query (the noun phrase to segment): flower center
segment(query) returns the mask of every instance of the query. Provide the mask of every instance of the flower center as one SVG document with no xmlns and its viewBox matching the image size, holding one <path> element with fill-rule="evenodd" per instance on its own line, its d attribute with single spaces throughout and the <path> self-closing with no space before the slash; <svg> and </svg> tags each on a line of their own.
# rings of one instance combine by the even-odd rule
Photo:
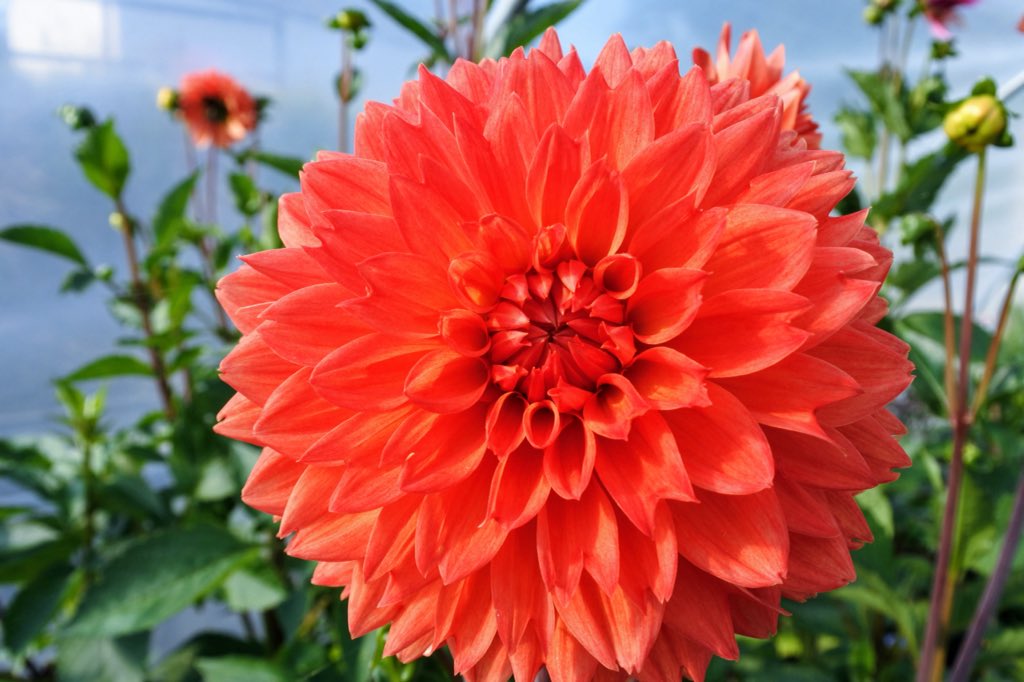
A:
<svg viewBox="0 0 1024 682">
<path fill-rule="evenodd" d="M 620 372 L 636 352 L 632 333 L 625 322 L 625 299 L 638 276 L 636 261 L 627 255 L 611 256 L 591 269 L 579 260 L 565 259 L 553 268 L 532 268 L 525 273 L 507 276 L 499 302 L 483 317 L 490 336 L 489 356 L 493 383 L 504 392 L 517 391 L 533 403 L 551 398 L 562 412 L 577 411 L 589 395 L 596 390 L 600 376 Z"/>
<path fill-rule="evenodd" d="M 228 109 L 225 103 L 221 98 L 214 96 L 207 96 L 202 98 L 202 103 L 204 115 L 207 120 L 213 123 L 222 123 L 228 119 Z"/>
</svg>

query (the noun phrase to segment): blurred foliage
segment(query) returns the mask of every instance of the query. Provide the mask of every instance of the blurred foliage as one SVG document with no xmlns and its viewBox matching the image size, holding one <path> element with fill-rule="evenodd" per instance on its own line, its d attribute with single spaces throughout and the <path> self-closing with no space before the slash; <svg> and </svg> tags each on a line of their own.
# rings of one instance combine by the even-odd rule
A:
<svg viewBox="0 0 1024 682">
<path fill-rule="evenodd" d="M 231 395 L 214 369 L 236 336 L 212 298 L 216 280 L 228 271 L 234 254 L 276 247 L 276 195 L 261 185 L 255 170 L 261 165 L 295 181 L 303 161 L 249 146 L 226 153 L 233 165 L 221 178 L 197 169 L 173 183 L 149 218 L 136 217 L 124 204 L 123 191 L 131 176 L 131 156 L 112 119 L 101 121 L 87 108 L 67 106 L 59 116 L 83 137 L 73 153 L 86 179 L 111 200 L 111 225 L 126 243 L 126 269 L 95 266 L 65 230 L 25 223 L 0 229 L 0 240 L 51 253 L 71 266 L 59 290 L 71 293 L 102 285 L 109 293 L 109 311 L 125 329 L 118 347 L 53 382 L 65 416 L 51 435 L 0 441 L 0 477 L 19 491 L 16 503 L 0 502 L 0 609 L 2 624 L 0 667 L 12 679 L 104 682 L 285 681 L 407 682 L 451 679 L 452 660 L 444 649 L 409 665 L 381 658 L 386 630 L 351 640 L 338 591 L 310 586 L 311 565 L 285 556 L 272 519 L 241 504 L 238 494 L 257 455 L 256 448 L 212 434 L 216 413 Z M 943 242 L 956 234 L 956 221 L 929 213 L 945 182 L 970 155 L 949 143 L 908 160 L 908 146 L 939 127 L 950 100 L 942 70 L 930 62 L 916 83 L 905 77 L 906 65 L 886 61 L 875 71 L 848 72 L 861 102 L 844 106 L 836 116 L 848 153 L 879 169 L 843 205 L 850 210 L 872 204 L 871 220 L 899 255 L 885 293 L 894 306 L 885 324 L 909 343 L 919 378 L 894 407 L 910 429 L 903 441 L 915 463 L 895 482 L 859 496 L 876 540 L 854 554 L 859 578 L 854 584 L 803 604 L 786 604 L 794 617 L 781 619 L 779 636 L 767 641 L 742 638 L 739 662 L 713 661 L 709 681 L 903 681 L 912 677 L 927 607 L 951 446 L 942 376 L 945 365 L 942 311 L 909 311 L 914 296 L 940 278 Z M 1010 494 L 1024 460 L 1024 311 L 1011 316 L 993 379 L 971 435 L 954 567 L 956 585 L 950 644 L 955 649 L 987 579 L 991 575 L 1010 511 Z M 370 0 L 382 14 L 400 25 L 427 49 L 427 65 L 506 54 L 574 11 L 582 0 L 541 4 L 514 2 L 494 35 L 482 35 L 487 11 L 425 21 L 391 1 Z M 1003 601 L 978 663 L 976 678 L 988 682 L 1024 680 L 1024 552 L 1019 552 Z M 105 408 L 106 385 L 130 377 L 153 382 L 164 403 L 129 428 L 111 428 Z M 345 10 L 327 24 L 357 37 L 371 25 L 366 15 Z M 974 333 L 971 372 L 980 377 L 993 333 L 979 326 Z M 229 221 L 213 222 L 209 208 L 218 188 L 229 190 L 237 214 Z M 216 628 L 190 630 L 185 641 L 155 647 L 181 618 Z M 888 10 L 877 21 L 917 20 Z"/>
</svg>

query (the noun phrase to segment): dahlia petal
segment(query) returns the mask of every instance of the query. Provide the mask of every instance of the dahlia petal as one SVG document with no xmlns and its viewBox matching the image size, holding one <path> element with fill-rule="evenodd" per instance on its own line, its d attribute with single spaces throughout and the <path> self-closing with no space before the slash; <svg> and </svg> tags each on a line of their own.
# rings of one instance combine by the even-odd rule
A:
<svg viewBox="0 0 1024 682">
<path fill-rule="evenodd" d="M 656 133 L 658 138 L 689 123 L 710 121 L 712 114 L 712 106 L 709 85 L 704 73 L 697 67 L 690 68 L 680 79 L 678 65 L 667 64 L 649 83 L 648 87 L 653 92 Z"/>
<path fill-rule="evenodd" d="M 678 59 L 674 47 L 667 41 L 662 40 L 655 44 L 652 48 L 648 49 L 641 47 L 634 48 L 631 57 L 635 69 L 648 79 L 667 65 L 671 65 L 675 67 L 678 74 Z"/>
<path fill-rule="evenodd" d="M 786 576 L 789 536 L 782 510 L 774 491 L 768 489 L 747 495 L 723 495 L 706 491 L 699 492 L 699 503 L 673 503 L 672 508 L 676 523 L 676 534 L 681 555 L 697 567 L 727 582 L 744 587 L 761 587 L 780 584 Z"/>
<path fill-rule="evenodd" d="M 346 561 L 362 559 L 375 522 L 379 514 L 379 509 L 363 513 L 342 515 L 330 514 L 323 516 L 314 523 L 298 530 L 292 537 L 284 550 L 291 556 L 302 559 L 313 559 L 319 561 Z"/>
<path fill-rule="evenodd" d="M 488 488 L 495 468 L 485 459 L 483 464 L 463 483 L 425 497 L 416 528 L 415 553 L 416 565 L 424 572 L 436 566 L 444 583 L 450 584 L 467 576 L 487 564 L 500 549 L 509 531 L 496 521 L 487 517 Z"/>
<path fill-rule="evenodd" d="M 747 117 L 723 129 L 717 126 L 714 136 L 715 162 L 716 171 L 702 205 L 711 206 L 728 204 L 733 195 L 747 186 L 750 180 L 764 165 L 772 151 L 778 136 L 781 113 L 777 105 Z"/>
<path fill-rule="evenodd" d="M 488 649 L 471 670 L 467 668 L 463 674 L 468 682 L 482 682 L 488 680 L 507 680 L 512 673 L 512 668 L 509 662 L 509 655 L 499 638 L 493 638 Z"/>
<path fill-rule="evenodd" d="M 522 98 L 535 130 L 540 131 L 545 130 L 550 124 L 562 121 L 574 94 L 574 89 L 566 75 L 557 67 L 557 59 L 542 53 L 527 61 L 524 69 L 525 81 L 517 92 Z"/>
<path fill-rule="evenodd" d="M 824 247 L 831 246 L 845 246 L 857 235 L 864 226 L 869 210 L 865 208 L 857 212 L 841 216 L 831 216 L 820 221 L 817 238 L 817 244 Z"/>
<path fill-rule="evenodd" d="M 833 538 L 814 538 L 793 533 L 790 538 L 789 572 L 783 586 L 783 594 L 786 598 L 802 601 L 817 593 L 833 590 L 843 586 L 854 580 L 856 576 L 854 567 L 846 541 L 841 535 Z"/>
<path fill-rule="evenodd" d="M 438 192 L 436 187 L 430 186 L 399 176 L 390 176 L 390 194 L 394 207 L 395 219 L 404 238 L 412 251 L 445 266 L 454 257 L 473 248 L 470 238 L 463 226 L 466 218 L 452 207 Z"/>
<path fill-rule="evenodd" d="M 509 190 L 515 192 L 511 199 L 515 206 L 519 206 L 522 198 L 522 208 L 511 216 L 523 226 L 531 224 L 526 182 L 528 169 L 538 150 L 538 135 L 528 117 L 525 106 L 518 95 L 512 94 L 493 110 L 484 130 L 484 137 L 490 141 L 496 165 L 502 168 Z"/>
<path fill-rule="evenodd" d="M 500 264 L 489 253 L 482 251 L 464 253 L 451 261 L 448 270 L 448 281 L 452 290 L 463 305 L 473 312 L 482 313 L 488 312 L 497 304 L 503 288 L 505 277 Z"/>
<path fill-rule="evenodd" d="M 773 636 L 777 630 L 779 615 L 791 615 L 780 607 L 782 588 L 778 586 L 760 588 L 738 588 L 731 593 L 729 599 L 732 618 L 736 633 L 750 637 L 765 638 Z"/>
<path fill-rule="evenodd" d="M 674 438 L 661 415 L 657 413 L 649 413 L 634 420 L 628 441 L 600 440 L 596 467 L 597 472 L 605 489 L 629 520 L 646 536 L 653 535 L 658 504 L 663 499 L 696 501 L 695 495 Z"/>
<path fill-rule="evenodd" d="M 383 215 L 391 215 L 388 187 L 388 171 L 384 163 L 364 158 L 340 156 L 326 160 L 306 163 L 300 176 L 300 183 L 307 211 L 311 215 L 318 215 L 328 210 L 341 208 L 350 211 Z"/>
<path fill-rule="evenodd" d="M 528 215 L 526 197 L 522 190 L 525 171 L 521 176 L 518 183 L 510 183 L 504 168 L 498 163 L 492 143 L 485 137 L 482 131 L 458 121 L 456 125 L 456 139 L 459 150 L 477 186 L 482 190 L 476 198 L 484 209 L 478 214 L 492 212 L 518 217 Z"/>
<path fill-rule="evenodd" d="M 800 280 L 810 267 L 814 253 L 814 232 L 817 221 L 809 214 L 768 206 L 739 204 L 729 210 L 724 231 L 715 253 L 702 268 L 712 274 L 705 285 L 705 295 L 709 296 L 729 290 L 745 288 L 790 289 Z M 772 267 L 765 267 L 764 263 L 771 263 Z"/>
<path fill-rule="evenodd" d="M 832 514 L 824 491 L 811 486 L 791 481 L 788 477 L 781 475 L 776 478 L 774 487 L 790 529 L 795 532 L 814 537 L 834 537 L 841 532 Z"/>
<path fill-rule="evenodd" d="M 639 605 L 643 603 L 648 592 L 661 602 L 668 602 L 676 585 L 677 565 L 679 556 L 673 518 L 667 503 L 659 503 L 655 509 L 652 533 L 648 536 L 640 532 L 633 523 L 619 519 L 619 535 L 620 555 L 629 559 L 621 562 L 619 584 L 627 598 Z"/>
<path fill-rule="evenodd" d="M 673 342 L 674 347 L 708 369 L 707 376 L 714 378 L 750 374 L 775 364 L 800 348 L 811 334 L 790 323 L 797 315 L 810 307 L 810 302 L 804 297 L 787 292 L 767 289 L 736 289 L 715 295 L 704 301 L 697 316 L 686 332 Z"/>
<path fill-rule="evenodd" d="M 360 637 L 382 626 L 394 618 L 399 611 L 399 605 L 395 604 L 382 608 L 378 607 L 386 585 L 386 580 L 366 581 L 360 567 L 357 562 L 353 567 L 352 580 L 349 587 L 348 608 L 348 624 L 350 633 L 353 638 Z"/>
<path fill-rule="evenodd" d="M 545 131 L 538 145 L 536 155 L 529 166 L 527 178 L 527 196 L 530 203 L 534 225 L 539 227 L 563 222 L 565 218 L 565 207 L 583 171 L 580 155 L 580 145 L 570 137 L 564 129 L 552 123 Z"/>
<path fill-rule="evenodd" d="M 354 156 L 362 159 L 383 162 L 386 158 L 386 147 L 382 130 L 384 116 L 393 108 L 379 102 L 368 101 L 364 108 L 356 117 L 354 128 Z"/>
<path fill-rule="evenodd" d="M 337 306 L 352 296 L 342 287 L 331 282 L 303 288 L 284 296 L 264 310 L 260 317 L 265 320 L 259 327 L 259 336 L 276 355 L 296 365 L 314 366 L 333 350 L 370 330 L 359 318 L 335 315 Z"/>
<path fill-rule="evenodd" d="M 457 59 L 452 65 L 445 79 L 449 85 L 471 102 L 482 102 L 487 100 L 490 90 L 492 80 L 478 64 L 464 59 Z"/>
<path fill-rule="evenodd" d="M 437 419 L 432 427 L 418 443 L 412 454 L 405 460 L 399 482 L 401 489 L 407 492 L 431 492 L 454 485 L 465 479 L 476 469 L 486 450 L 483 423 L 486 406 L 479 405 L 458 414 L 443 415 Z"/>
<path fill-rule="evenodd" d="M 875 483 L 873 476 L 863 457 L 850 442 L 834 429 L 826 428 L 820 436 L 781 429 L 766 428 L 765 432 L 776 456 L 776 465 L 779 473 L 794 481 L 821 488 L 845 490 L 860 490 L 872 487 Z"/>
<path fill-rule="evenodd" d="M 848 276 L 835 261 L 835 253 L 860 254 L 859 261 L 852 269 L 856 272 L 874 264 L 873 258 L 858 249 L 828 247 L 817 249 L 814 261 L 805 276 L 794 289 L 795 293 L 805 296 L 814 303 L 812 307 L 793 321 L 813 335 L 805 346 L 810 347 L 856 318 L 868 303 L 873 300 L 880 287 L 878 283 L 861 278 Z"/>
<path fill-rule="evenodd" d="M 692 482 L 701 488 L 724 494 L 749 494 L 771 487 L 775 471 L 772 451 L 761 428 L 740 400 L 713 382 L 706 385 L 710 405 L 666 412 L 662 415 L 674 435 L 687 472 Z"/>
<path fill-rule="evenodd" d="M 708 404 L 707 392 L 704 383 L 704 378 L 708 375 L 708 371 L 704 366 L 672 348 L 661 346 L 645 350 L 635 357 L 623 374 L 633 385 L 639 394 L 658 410 L 672 410 L 683 407 Z"/>
<path fill-rule="evenodd" d="M 353 211 L 332 209 L 319 214 L 331 229 L 321 229 L 316 232 L 322 244 L 317 248 L 306 249 L 308 253 L 328 275 L 352 293 L 362 295 L 366 289 L 366 281 L 359 272 L 357 265 L 368 258 L 381 253 L 409 250 L 393 217 Z"/>
<path fill-rule="evenodd" d="M 291 492 L 279 526 L 279 535 L 284 536 L 309 525 L 328 512 L 328 499 L 340 476 L 339 468 L 308 467 L 297 480 Z"/>
<path fill-rule="evenodd" d="M 547 589 L 557 603 L 566 603 L 576 591 L 585 567 L 604 586 L 610 589 L 617 580 L 619 567 L 617 537 L 618 533 L 614 510 L 606 495 L 596 486 L 589 486 L 578 501 L 568 501 L 552 496 L 537 515 L 537 555 L 542 578 Z M 603 561 L 614 557 L 614 562 Z"/>
<path fill-rule="evenodd" d="M 611 87 L 601 71 L 595 69 L 590 72 L 575 93 L 562 123 L 565 130 L 573 139 L 582 141 L 585 160 L 590 161 L 600 158 L 605 154 L 608 147 L 609 128 L 607 124 L 608 114 L 608 101 Z"/>
<path fill-rule="evenodd" d="M 844 536 L 853 548 L 859 548 L 865 544 L 873 541 L 874 537 L 861 509 L 851 493 L 843 491 L 826 491 L 826 496 L 835 519 L 841 529 Z"/>
<path fill-rule="evenodd" d="M 758 204 L 797 209 L 796 205 L 790 207 L 789 203 L 808 182 L 811 178 L 815 170 L 815 162 L 809 161 L 791 165 L 758 175 L 752 179 L 748 187 L 737 196 L 737 203 Z"/>
<path fill-rule="evenodd" d="M 562 428 L 556 438 L 545 447 L 542 461 L 544 478 L 557 495 L 565 499 L 579 499 L 590 482 L 596 459 L 596 439 L 593 432 L 576 415 L 566 414 Z"/>
<path fill-rule="evenodd" d="M 351 582 L 353 566 L 352 562 L 319 562 L 314 569 L 310 582 L 315 585 L 322 586 L 342 587 Z"/>
<path fill-rule="evenodd" d="M 525 437 L 525 430 L 523 424 L 523 418 L 527 405 L 525 400 L 519 393 L 506 392 L 491 407 L 486 424 L 486 438 L 488 447 L 500 458 L 504 458 L 510 452 L 519 446 Z"/>
<path fill-rule="evenodd" d="M 217 414 L 217 422 L 213 427 L 214 432 L 222 436 L 235 439 L 261 447 L 265 444 L 253 433 L 253 428 L 260 415 L 262 409 L 260 405 L 249 400 L 240 393 L 236 393 Z"/>
<path fill-rule="evenodd" d="M 644 224 L 660 209 L 692 193 L 694 205 L 699 204 L 714 172 L 710 132 L 705 125 L 694 123 L 676 129 L 642 148 L 625 167 L 622 174 L 629 194 L 629 214 L 631 225 L 635 229 Z"/>
<path fill-rule="evenodd" d="M 241 494 L 242 500 L 248 505 L 263 512 L 277 516 L 283 515 L 292 488 L 301 476 L 305 467 L 269 448 L 264 448 L 260 456 L 249 475 Z"/>
<path fill-rule="evenodd" d="M 244 335 L 253 331 L 260 324 L 259 314 L 273 302 L 290 293 L 293 289 L 259 272 L 246 264 L 236 271 L 220 279 L 215 293 L 218 301 L 238 329 Z"/>
<path fill-rule="evenodd" d="M 547 662 L 548 671 L 552 682 L 592 682 L 600 664 L 581 644 L 569 630 L 561 619 L 557 619 L 548 649 Z"/>
<path fill-rule="evenodd" d="M 431 411 L 441 413 L 451 413 L 464 411 L 476 403 L 488 386 L 490 375 L 487 365 L 478 358 L 466 357 L 446 349 L 430 352 L 421 357 L 409 371 L 404 387 L 405 395 L 415 404 Z"/>
<path fill-rule="evenodd" d="M 454 133 L 454 127 L 460 122 L 473 124 L 478 128 L 482 126 L 482 113 L 477 105 L 461 93 L 449 83 L 434 74 L 421 63 L 417 71 L 420 90 L 420 101 L 437 116 L 439 121 Z"/>
<path fill-rule="evenodd" d="M 715 380 L 724 388 L 740 399 L 753 416 L 764 425 L 801 432 L 813 436 L 823 436 L 824 433 L 817 417 L 817 411 L 831 404 L 861 394 L 863 390 L 851 376 L 833 365 L 805 354 L 797 353 L 766 369 L 746 376 Z"/>
<path fill-rule="evenodd" d="M 511 666 L 513 679 L 534 680 L 542 667 L 545 659 L 545 652 L 542 647 L 539 637 L 531 629 L 520 641 L 515 649 L 508 652 L 508 656 Z"/>
<path fill-rule="evenodd" d="M 851 171 L 843 169 L 818 174 L 809 179 L 792 200 L 787 203 L 787 207 L 809 213 L 819 218 L 825 218 L 842 198 L 849 194 L 856 184 Z"/>
<path fill-rule="evenodd" d="M 220 376 L 223 381 L 250 400 L 258 404 L 263 405 L 280 384 L 299 370 L 299 366 L 291 363 L 278 356 L 257 332 L 244 336 L 239 343 L 223 360 L 220 367 Z"/>
<path fill-rule="evenodd" d="M 734 661 L 740 655 L 736 641 L 728 602 L 729 586 L 684 560 L 678 563 L 677 587 L 665 610 L 665 622 L 673 631 L 705 646 L 717 656 Z"/>
<path fill-rule="evenodd" d="M 837 428 L 856 448 L 862 454 L 876 477 L 882 472 L 882 480 L 895 480 L 896 474 L 889 472 L 893 468 L 901 468 L 910 466 L 911 460 L 893 436 L 892 431 L 879 420 L 880 412 Z"/>
<path fill-rule="evenodd" d="M 440 334 L 452 350 L 466 357 L 479 357 L 487 353 L 491 347 L 490 335 L 484 321 L 478 316 L 468 311 L 455 309 L 442 314 L 439 326 Z"/>
<path fill-rule="evenodd" d="M 498 635 L 510 651 L 515 651 L 526 633 L 531 621 L 540 621 L 547 606 L 547 599 L 536 559 L 536 536 L 533 526 L 527 526 L 509 534 L 504 545 L 495 556 L 490 566 L 491 594 L 495 610 Z"/>
<path fill-rule="evenodd" d="M 454 672 L 460 673 L 476 666 L 483 668 L 477 673 L 487 673 L 480 679 L 499 679 L 493 675 L 503 673 L 506 679 L 510 671 L 506 651 L 495 651 L 492 645 L 496 641 L 500 646 L 501 642 L 497 637 L 497 623 L 495 609 L 490 606 L 491 588 L 489 571 L 481 570 L 467 577 L 459 599 L 458 613 L 453 621 L 451 633 L 448 642 L 454 661 Z"/>
<path fill-rule="evenodd" d="M 357 413 L 335 425 L 325 434 L 314 442 L 302 453 L 301 461 L 306 464 L 328 464 L 339 465 L 356 463 L 363 466 L 371 464 L 376 465 L 391 434 L 408 416 L 413 407 L 407 405 L 396 410 L 374 414 Z"/>
<path fill-rule="evenodd" d="M 593 280 L 608 295 L 617 300 L 624 300 L 632 296 L 638 286 L 642 271 L 642 267 L 639 261 L 629 254 L 622 253 L 608 256 L 597 263 L 593 270 Z"/>
<path fill-rule="evenodd" d="M 588 399 L 583 408 L 583 422 L 587 429 L 600 436 L 611 439 L 624 440 L 628 437 L 632 420 L 650 410 L 650 405 L 637 391 L 625 376 L 619 374 L 606 374 L 598 379 L 596 392 Z"/>
<path fill-rule="evenodd" d="M 547 500 L 551 487 L 544 469 L 544 459 L 537 450 L 525 446 L 499 462 L 492 479 L 488 501 L 488 516 L 510 530 L 520 527 L 534 518 Z M 513 649 L 515 643 L 509 640 L 504 640 Z"/>
<path fill-rule="evenodd" d="M 627 317 L 633 327 L 634 333 L 640 341 L 653 345 L 663 343 L 676 337 L 689 325 L 697 314 L 701 297 L 701 289 L 707 277 L 703 271 L 684 268 L 665 268 L 648 275 L 641 280 L 636 293 L 627 304 Z"/>
<path fill-rule="evenodd" d="M 292 192 L 281 195 L 278 202 L 278 233 L 283 244 L 287 247 L 296 247 L 317 246 L 321 243 L 311 227 L 309 217 L 306 211 L 304 200 L 300 192 Z"/>
<path fill-rule="evenodd" d="M 351 299 L 338 306 L 346 316 L 351 316 L 381 332 L 400 334 L 434 335 L 438 333 L 438 310 L 457 306 L 457 300 L 448 287 L 445 272 L 423 257 L 406 253 L 383 253 L 367 259 L 359 264 L 358 271 L 365 281 L 369 291 L 365 297 Z"/>
<path fill-rule="evenodd" d="M 377 514 L 366 544 L 362 564 L 366 579 L 372 581 L 386 576 L 388 572 L 407 562 L 414 548 L 414 540 L 420 515 L 420 508 L 425 504 L 421 495 L 407 495 L 388 505 L 382 507 Z M 431 575 L 432 571 L 420 570 L 424 576 Z"/>
<path fill-rule="evenodd" d="M 341 514 L 359 513 L 372 510 L 392 503 L 405 493 L 399 485 L 402 468 L 397 466 L 390 468 L 382 468 L 353 465 L 347 465 L 341 468 L 341 474 L 328 502 L 328 511 Z"/>
<path fill-rule="evenodd" d="M 314 441 L 350 415 L 349 411 L 340 409 L 319 397 L 309 383 L 312 369 L 307 367 L 299 370 L 280 384 L 268 398 L 258 421 L 254 424 L 253 431 L 261 441 L 281 452 L 296 453 L 302 452 L 310 441 Z"/>
<path fill-rule="evenodd" d="M 698 212 L 691 206 L 680 207 L 677 202 L 657 214 L 653 220 L 649 220 L 633 235 L 629 245 L 629 251 L 642 262 L 646 271 L 650 272 L 664 268 L 684 267 L 694 269 L 702 268 L 715 251 L 725 228 L 728 211 L 724 208 L 718 207 Z"/>
<path fill-rule="evenodd" d="M 628 198 L 621 175 L 603 161 L 598 161 L 587 169 L 569 195 L 565 208 L 565 218 L 569 241 L 581 261 L 591 267 L 608 255 L 615 252 L 625 237 L 628 220 Z"/>
<path fill-rule="evenodd" d="M 388 411 L 400 406 L 407 401 L 404 391 L 406 377 L 414 364 L 428 351 L 434 348 L 434 344 L 405 342 L 382 334 L 368 334 L 344 345 L 330 354 L 316 366 L 309 381 L 320 395 L 336 405 L 362 411 Z"/>
<path fill-rule="evenodd" d="M 327 274 L 303 248 L 284 248 L 262 251 L 257 253 L 241 256 L 240 260 L 262 274 L 283 284 L 292 290 L 324 282 L 328 280 Z"/>
<path fill-rule="evenodd" d="M 639 151 L 649 147 L 655 136 L 655 124 L 651 99 L 643 78 L 639 72 L 631 69 L 608 95 L 608 120 L 607 124 L 609 129 L 607 155 L 608 161 L 613 168 L 624 169 Z"/>
<path fill-rule="evenodd" d="M 611 87 L 616 87 L 631 69 L 633 65 L 631 56 L 621 34 L 613 34 L 606 43 L 598 55 L 592 68 L 592 72 L 600 71 Z"/>
</svg>

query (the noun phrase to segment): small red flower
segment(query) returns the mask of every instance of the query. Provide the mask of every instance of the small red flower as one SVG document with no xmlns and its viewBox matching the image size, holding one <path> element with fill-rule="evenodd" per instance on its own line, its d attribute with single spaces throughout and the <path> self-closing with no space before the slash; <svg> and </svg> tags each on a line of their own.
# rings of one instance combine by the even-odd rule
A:
<svg viewBox="0 0 1024 682">
<path fill-rule="evenodd" d="M 979 0 L 924 0 L 924 15 L 933 36 L 936 40 L 947 41 L 952 39 L 953 35 L 949 28 L 951 24 L 959 23 L 959 16 L 956 12 L 957 7 L 975 4 Z"/>
<path fill-rule="evenodd" d="M 207 146 L 211 144 L 218 147 L 225 148 L 243 139 L 258 124 L 258 109 L 255 101 L 248 91 L 228 75 L 212 70 L 188 74 L 182 78 L 177 108 L 197 146 Z"/>
<path fill-rule="evenodd" d="M 809 114 L 806 99 L 812 87 L 794 71 L 783 77 L 785 61 L 785 49 L 780 45 L 767 57 L 757 31 L 753 30 L 743 34 L 734 57 L 730 58 L 731 26 L 727 21 L 723 26 L 715 58 L 701 48 L 693 49 L 693 62 L 704 70 L 710 83 L 714 84 L 731 79 L 739 79 L 748 82 L 751 98 L 767 94 L 773 94 L 779 97 L 783 106 L 782 126 L 784 130 L 794 130 L 806 141 L 808 148 L 819 149 L 821 140 L 818 125 Z"/>
<path fill-rule="evenodd" d="M 239 392 L 222 411 L 218 432 L 265 448 L 242 494 L 247 503 L 279 518 L 290 555 L 318 562 L 313 582 L 344 587 L 354 636 L 390 624 L 385 653 L 408 661 L 446 644 L 467 680 L 530 680 L 545 665 L 553 681 L 702 678 L 711 656 L 737 657 L 735 633 L 764 638 L 775 632 L 782 596 L 801 600 L 854 579 L 850 551 L 872 537 L 853 495 L 888 480 L 910 462 L 894 438 L 903 427 L 884 407 L 910 383 L 906 345 L 875 326 L 887 308 L 877 293 L 892 260 L 860 213 L 836 218 L 829 213 L 854 184 L 839 152 L 813 150 L 785 125 L 785 103 L 773 93 L 755 97 L 746 79 L 712 83 L 700 67 L 681 74 L 671 45 L 628 51 L 620 37 L 610 39 L 590 72 L 548 32 L 537 50 L 478 65 L 459 60 L 443 80 L 423 68 L 392 106 L 370 103 L 357 122 L 354 155 L 325 153 L 304 168 L 301 192 L 282 197 L 279 229 L 285 248 L 247 256 L 241 269 L 223 280 L 217 293 L 244 337 L 221 365 L 223 379 Z"/>
</svg>

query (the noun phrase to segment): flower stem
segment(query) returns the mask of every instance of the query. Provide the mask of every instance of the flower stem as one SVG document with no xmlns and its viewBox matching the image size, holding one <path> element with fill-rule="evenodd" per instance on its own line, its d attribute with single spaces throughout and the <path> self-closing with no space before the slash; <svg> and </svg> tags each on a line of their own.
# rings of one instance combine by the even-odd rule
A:
<svg viewBox="0 0 1024 682">
<path fill-rule="evenodd" d="M 937 223 L 936 232 L 936 250 L 939 259 L 944 297 L 944 337 L 945 353 L 944 384 L 947 402 L 947 413 L 950 417 L 951 421 L 955 412 L 955 360 L 956 356 L 955 343 L 955 326 L 949 262 L 945 250 L 945 236 L 941 225 Z"/>
<path fill-rule="evenodd" d="M 132 296 L 136 307 L 139 311 L 147 348 L 164 413 L 168 420 L 173 420 L 176 414 L 172 394 L 162 353 L 153 343 L 155 336 L 151 321 L 149 297 L 141 277 L 136 246 L 134 241 L 135 225 L 134 220 L 129 216 L 122 200 L 119 197 L 116 201 L 116 209 L 125 221 L 121 230 L 130 272 Z"/>
<path fill-rule="evenodd" d="M 339 89 L 339 152 L 349 152 L 349 104 L 350 98 L 349 94 L 352 86 L 353 73 L 351 49 L 348 42 L 348 37 L 343 34 L 341 40 L 341 68 Z"/>
<path fill-rule="evenodd" d="M 981 600 L 978 605 L 965 638 L 962 643 L 950 677 L 948 682 L 966 682 L 981 644 L 981 639 L 989 622 L 993 616 L 1012 568 L 1013 561 L 1024 527 L 1024 473 L 1022 473 L 1016 491 L 1011 516 L 995 570 L 990 577 Z"/>
<path fill-rule="evenodd" d="M 999 350 L 1011 312 L 1016 286 L 1022 271 L 1018 268 L 1014 273 L 1009 284 L 1002 306 L 999 320 L 987 353 L 983 375 L 976 390 L 970 411 L 972 421 L 985 400 L 990 382 L 994 373 Z"/>
<path fill-rule="evenodd" d="M 963 472 L 963 455 L 969 431 L 971 416 L 968 410 L 968 387 L 975 283 L 978 266 L 978 249 L 984 188 L 986 155 L 984 149 L 979 153 L 970 231 L 970 239 L 964 305 L 961 321 L 959 352 L 959 375 L 956 388 L 955 411 L 951 414 L 953 429 L 953 443 L 945 506 L 931 599 L 922 652 L 916 678 L 917 682 L 937 682 L 941 681 L 945 660 L 945 647 L 951 611 L 953 586 L 957 576 L 951 570 L 951 560 L 955 537 L 956 523 Z"/>
</svg>

